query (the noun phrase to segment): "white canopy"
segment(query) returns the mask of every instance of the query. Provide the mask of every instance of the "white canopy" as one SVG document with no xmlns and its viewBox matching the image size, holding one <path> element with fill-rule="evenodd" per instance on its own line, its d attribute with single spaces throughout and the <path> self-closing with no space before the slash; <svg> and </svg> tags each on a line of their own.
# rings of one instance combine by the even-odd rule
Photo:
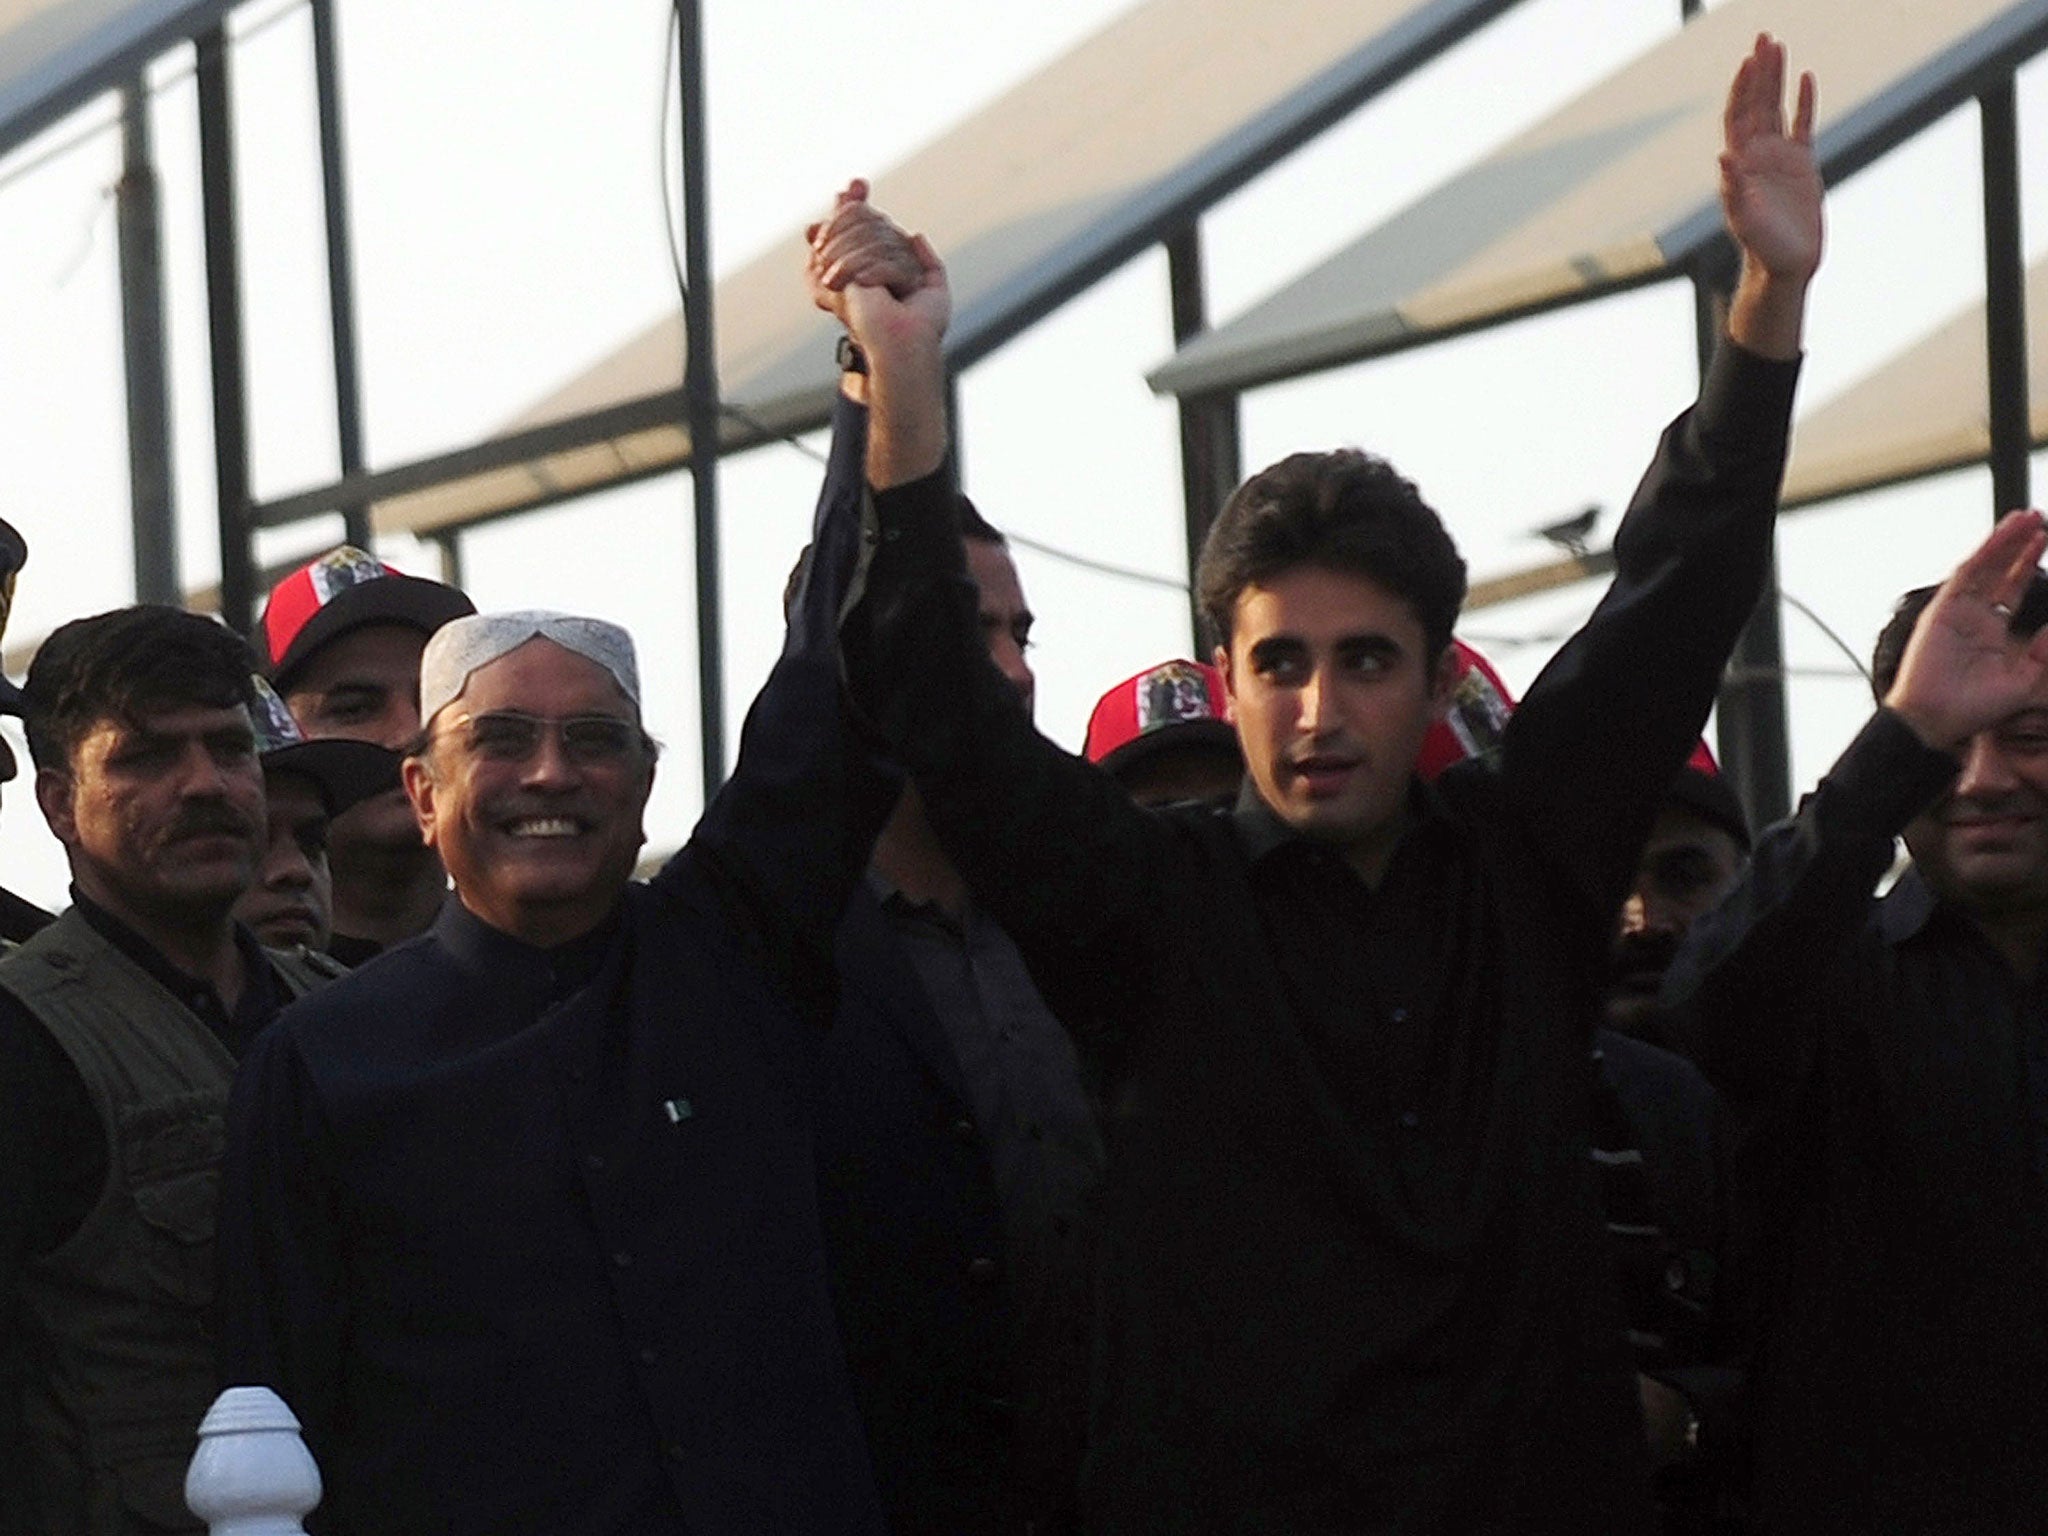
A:
<svg viewBox="0 0 2048 1536">
<path fill-rule="evenodd" d="M 6 154 L 65 114 L 136 73 L 150 59 L 183 39 L 214 25 L 232 6 L 232 0 L 0 0 L 0 154 Z"/>
<path fill-rule="evenodd" d="M 1194 338 L 1149 377 L 1155 390 L 1181 395 L 1243 390 L 1682 272 L 1724 238 L 1716 182 L 1721 110 L 1729 73 L 1759 31 L 1772 31 L 1824 84 L 1823 120 L 1815 148 L 1830 181 L 1846 177 L 2048 44 L 2048 0 L 1769 0 L 1731 0 L 1696 19 L 1545 120 L 1236 319 Z"/>
<path fill-rule="evenodd" d="M 1275 15 L 1235 0 L 1148 0 L 877 179 L 877 201 L 910 210 L 947 256 L 956 302 L 948 349 L 956 365 L 972 362 L 1171 232 L 1302 142 L 1513 4 L 1515 0 L 1293 0 Z M 682 317 L 674 314 L 563 385 L 480 446 L 362 478 L 378 531 L 433 534 L 687 463 L 691 447 L 681 423 Z M 808 305 L 793 237 L 720 282 L 716 298 L 718 363 L 728 449 L 823 424 L 836 381 L 831 324 Z M 259 520 L 272 524 L 335 504 L 331 486 L 259 507 Z"/>
</svg>

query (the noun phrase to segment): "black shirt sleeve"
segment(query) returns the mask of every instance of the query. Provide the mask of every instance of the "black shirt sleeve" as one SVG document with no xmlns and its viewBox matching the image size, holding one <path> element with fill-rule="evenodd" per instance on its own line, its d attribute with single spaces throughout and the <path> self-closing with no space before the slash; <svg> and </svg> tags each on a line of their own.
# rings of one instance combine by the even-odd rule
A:
<svg viewBox="0 0 2048 1536">
<path fill-rule="evenodd" d="M 1816 1004 L 1814 989 L 1826 984 L 1868 920 L 1874 888 L 1894 858 L 1896 835 L 1954 778 L 1956 759 L 1926 746 L 1897 715 L 1880 708 L 1794 815 L 1763 834 L 1739 883 L 1719 907 L 1694 925 L 1665 979 L 1664 998 L 1701 1069 L 1742 1115 L 1794 1101 L 1818 1060 L 1820 1023 L 1835 1011 Z"/>
<path fill-rule="evenodd" d="M 824 1022 L 836 995 L 833 941 L 842 912 L 901 789 L 901 777 L 872 756 L 847 726 L 841 694 L 835 630 L 858 560 L 865 501 L 865 412 L 842 398 L 835 414 L 833 443 L 806 564 L 792 599 L 784 649 L 748 713 L 735 772 L 706 809 L 687 846 L 653 882 L 657 892 L 679 893 L 692 879 L 707 879 L 755 960 L 809 1015 Z"/>
<path fill-rule="evenodd" d="M 1614 541 L 1617 576 L 1590 619 L 1560 650 L 1526 694 L 1505 730 L 1502 753 L 1504 785 L 1548 863 L 1604 917 L 1619 909 L 1658 805 L 1695 743 L 1740 630 L 1757 603 L 1768 567 L 1799 363 L 1766 360 L 1724 340 L 1711 365 L 1697 402 L 1667 428 Z"/>
<path fill-rule="evenodd" d="M 870 507 L 864 562 L 841 634 L 848 688 L 857 711 L 915 777 L 929 818 L 970 889 L 1026 953 L 1034 975 L 1070 1028 L 1084 1033 L 1102 995 L 1154 941 L 1163 904 L 1170 904 L 1186 846 L 1167 818 L 1136 808 L 1116 781 L 1039 734 L 1014 690 L 989 659 L 950 494 L 935 495 L 936 478 L 876 496 Z"/>
</svg>

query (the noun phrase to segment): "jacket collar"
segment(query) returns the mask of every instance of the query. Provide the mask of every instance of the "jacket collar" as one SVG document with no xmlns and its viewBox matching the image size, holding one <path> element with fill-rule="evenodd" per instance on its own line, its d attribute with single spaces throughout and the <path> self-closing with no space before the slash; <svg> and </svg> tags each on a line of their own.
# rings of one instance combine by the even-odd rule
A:
<svg viewBox="0 0 2048 1536">
<path fill-rule="evenodd" d="M 465 906 L 453 891 L 446 898 L 432 930 L 436 943 L 462 968 L 518 992 L 558 996 L 595 976 L 621 926 L 621 904 L 617 904 L 596 928 L 560 946 L 545 948 L 531 945 L 488 924 Z"/>
<path fill-rule="evenodd" d="M 1323 846 L 1301 836 L 1285 823 L 1259 795 L 1249 776 L 1244 780 L 1231 814 L 1234 833 L 1249 863 L 1258 864 L 1284 848 L 1297 845 L 1308 847 Z M 1407 826 L 1397 847 L 1408 842 L 1420 827 L 1442 821 L 1448 814 L 1435 786 L 1412 776 L 1407 790 Z"/>
</svg>

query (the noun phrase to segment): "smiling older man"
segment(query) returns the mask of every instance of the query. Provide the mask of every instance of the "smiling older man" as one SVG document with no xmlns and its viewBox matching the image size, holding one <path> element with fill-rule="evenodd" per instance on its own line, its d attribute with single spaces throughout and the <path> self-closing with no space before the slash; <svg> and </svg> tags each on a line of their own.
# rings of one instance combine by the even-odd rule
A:
<svg viewBox="0 0 2048 1536">
<path fill-rule="evenodd" d="M 460 619 L 438 631 L 421 658 L 423 735 L 402 767 L 424 838 L 446 862 L 455 890 L 430 932 L 366 964 L 318 1006 L 290 1012 L 253 1050 L 230 1114 L 223 1368 L 228 1382 L 274 1385 L 301 1417 L 330 1494 L 317 1529 L 598 1533 L 878 1533 L 883 1525 L 833 1314 L 802 1089 L 835 997 L 832 948 L 840 913 L 901 785 L 874 772 L 843 732 L 833 630 L 855 554 L 865 488 L 923 481 L 941 460 L 944 437 L 899 425 L 885 403 L 863 433 L 850 406 L 836 436 L 809 573 L 797 588 L 785 650 L 749 720 L 737 768 L 683 849 L 647 886 L 630 882 L 657 754 L 641 725 L 638 667 L 626 632 L 598 620 L 535 611 Z"/>
</svg>

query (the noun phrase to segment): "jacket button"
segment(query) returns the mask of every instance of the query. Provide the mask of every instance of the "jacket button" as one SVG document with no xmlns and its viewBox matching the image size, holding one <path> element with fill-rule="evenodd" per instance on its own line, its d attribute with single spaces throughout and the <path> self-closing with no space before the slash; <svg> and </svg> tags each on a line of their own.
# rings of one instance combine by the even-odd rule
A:
<svg viewBox="0 0 2048 1536">
<path fill-rule="evenodd" d="M 611 1261 L 615 1268 L 624 1269 L 630 1267 L 633 1261 L 632 1256 L 628 1251 L 622 1249 L 612 1252 Z"/>
<path fill-rule="evenodd" d="M 972 1120 L 964 1117 L 953 1122 L 951 1129 L 954 1138 L 964 1144 L 973 1144 L 977 1138 L 976 1128 Z"/>
<path fill-rule="evenodd" d="M 589 1172 L 602 1172 L 605 1166 L 605 1158 L 600 1154 L 594 1152 L 583 1155 L 583 1165 Z"/>
<path fill-rule="evenodd" d="M 1685 1288 L 1688 1278 L 1687 1267 L 1682 1259 L 1674 1257 L 1667 1263 L 1664 1278 L 1667 1289 L 1673 1292 L 1682 1292 Z"/>
<path fill-rule="evenodd" d="M 642 1346 L 637 1352 L 637 1357 L 642 1366 L 651 1366 L 655 1364 L 658 1358 L 657 1352 L 654 1348 Z"/>
<path fill-rule="evenodd" d="M 998 1272 L 998 1266 L 993 1258 L 986 1256 L 977 1256 L 966 1266 L 969 1279 L 979 1284 L 987 1284 L 994 1281 Z"/>
</svg>

